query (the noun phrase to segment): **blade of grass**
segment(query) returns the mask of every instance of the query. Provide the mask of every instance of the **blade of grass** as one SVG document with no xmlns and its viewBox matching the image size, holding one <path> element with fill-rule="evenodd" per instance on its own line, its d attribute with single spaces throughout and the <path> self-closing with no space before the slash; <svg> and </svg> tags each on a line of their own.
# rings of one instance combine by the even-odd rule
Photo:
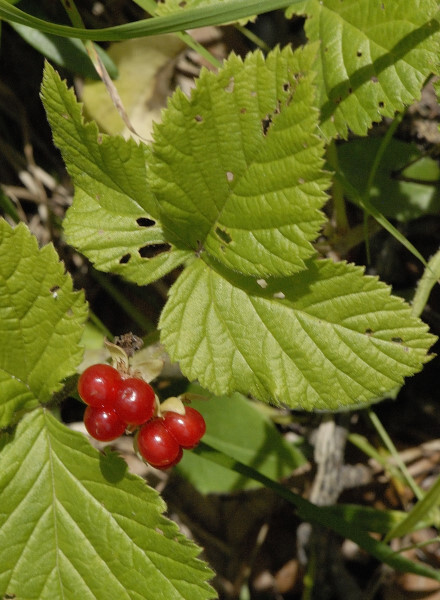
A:
<svg viewBox="0 0 440 600">
<path fill-rule="evenodd" d="M 335 177 L 350 194 L 353 197 L 355 197 L 360 206 L 370 214 L 385 229 L 406 248 L 426 267 L 428 266 L 424 258 L 411 242 L 410 242 L 387 220 L 385 216 L 376 209 L 370 202 L 370 201 L 363 197 L 353 185 L 348 181 L 344 175 L 339 172 L 335 174 Z"/>
<path fill-rule="evenodd" d="M 10 198 L 9 198 L 0 187 L 0 209 L 4 211 L 4 213 L 9 215 L 16 223 L 20 223 L 20 218 L 16 209 L 13 203 Z"/>
<path fill-rule="evenodd" d="M 414 316 L 420 316 L 428 301 L 432 289 L 436 283 L 439 283 L 440 277 L 440 250 L 438 250 L 434 256 L 428 261 L 428 269 L 427 267 L 418 283 L 414 297 L 412 301 L 412 312 Z"/>
<path fill-rule="evenodd" d="M 399 523 L 392 529 L 387 534 L 384 541 L 387 542 L 396 537 L 401 537 L 414 531 L 420 521 L 432 519 L 433 522 L 438 524 L 438 509 L 440 502 L 440 478 L 438 478 L 434 484 L 421 500 L 415 504 L 404 520 Z"/>
<path fill-rule="evenodd" d="M 404 115 L 399 113 L 391 124 L 381 142 L 376 154 L 368 176 L 366 187 L 362 195 L 363 201 L 368 203 L 371 195 L 371 188 L 381 161 L 392 138 Z M 368 264 L 371 264 L 370 246 L 369 242 L 368 227 L 367 212 L 364 212 L 364 220 L 363 218 L 365 237 L 365 241 L 367 260 Z"/>
<path fill-rule="evenodd" d="M 375 539 L 363 531 L 359 530 L 358 524 L 347 520 L 336 514 L 334 510 L 328 510 L 335 507 L 320 507 L 316 506 L 277 482 L 269 478 L 250 467 L 202 442 L 193 451 L 199 454 L 203 454 L 203 457 L 224 467 L 261 483 L 291 504 L 296 507 L 299 516 L 304 520 L 324 526 L 353 541 L 371 555 L 395 569 L 401 571 L 414 573 L 440 581 L 440 572 L 421 563 L 416 563 L 396 553 L 385 543 Z"/>
<path fill-rule="evenodd" d="M 335 228 L 340 235 L 343 235 L 350 229 L 346 210 L 346 206 L 343 191 L 343 187 L 340 181 L 336 177 L 333 182 L 332 191 L 333 213 L 333 219 L 335 222 Z M 332 140 L 327 147 L 327 161 L 330 167 L 335 173 L 339 173 L 339 165 L 337 149 L 334 139 Z"/>
<path fill-rule="evenodd" d="M 288 7 L 302 0 L 250 0 L 246 2 L 242 0 L 233 0 L 203 7 L 185 10 L 175 14 L 147 19 L 135 22 L 101 29 L 86 29 L 50 23 L 32 16 L 22 11 L 5 0 L 0 0 L 0 19 L 20 23 L 62 37 L 76 37 L 80 39 L 99 41 L 117 41 L 166 33 L 170 33 L 212 25 L 221 25 L 228 22 L 234 22 L 250 16 Z"/>
<path fill-rule="evenodd" d="M 263 40 L 257 35 L 246 27 L 239 24 L 235 24 L 235 29 L 241 33 L 245 37 L 264 52 L 270 52 L 270 46 Z"/>
<path fill-rule="evenodd" d="M 402 474 L 396 466 L 389 463 L 388 456 L 384 456 L 374 448 L 364 436 L 354 433 L 347 435 L 347 440 L 368 456 L 373 459 L 382 466 L 384 470 L 389 472 L 392 477 L 397 479 L 405 484 L 405 480 Z"/>
<path fill-rule="evenodd" d="M 371 422 L 391 455 L 392 455 L 406 482 L 416 497 L 420 500 L 424 497 L 424 493 L 416 483 L 410 474 L 405 464 L 401 458 L 395 446 L 376 414 L 370 408 L 367 413 Z"/>
</svg>

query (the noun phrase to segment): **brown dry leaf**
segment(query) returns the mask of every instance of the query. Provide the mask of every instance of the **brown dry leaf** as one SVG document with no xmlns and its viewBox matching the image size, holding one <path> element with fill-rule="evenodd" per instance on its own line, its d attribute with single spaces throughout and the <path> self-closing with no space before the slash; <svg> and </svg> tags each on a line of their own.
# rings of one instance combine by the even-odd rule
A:
<svg viewBox="0 0 440 600">
<path fill-rule="evenodd" d="M 420 600 L 440 600 L 440 588 L 439 583 L 433 580 L 410 573 L 406 573 L 398 576 L 384 591 L 384 600 L 410 600 L 416 598 Z"/>
</svg>

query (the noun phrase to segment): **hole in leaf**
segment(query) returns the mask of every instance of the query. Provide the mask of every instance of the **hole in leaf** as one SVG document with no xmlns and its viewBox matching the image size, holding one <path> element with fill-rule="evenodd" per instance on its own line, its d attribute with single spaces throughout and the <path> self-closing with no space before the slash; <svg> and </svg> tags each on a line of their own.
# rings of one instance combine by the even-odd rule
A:
<svg viewBox="0 0 440 600">
<path fill-rule="evenodd" d="M 226 92 L 231 93 L 234 91 L 234 87 L 235 83 L 234 77 L 231 77 L 229 80 L 228 84 L 224 89 Z"/>
<path fill-rule="evenodd" d="M 228 244 L 232 241 L 232 239 L 230 235 L 224 230 L 217 226 L 215 231 L 218 237 L 223 241 Z"/>
<path fill-rule="evenodd" d="M 243 107 L 243 108 L 240 109 L 240 113 L 243 114 L 245 114 L 247 111 L 247 109 Z"/>
<path fill-rule="evenodd" d="M 170 244 L 150 244 L 152 245 L 147 245 L 143 247 L 138 250 L 140 257 L 150 259 L 162 253 L 170 250 Z"/>
<path fill-rule="evenodd" d="M 196 122 L 200 123 L 203 122 L 204 119 L 203 118 L 201 115 L 197 114 L 194 118 Z"/>
<path fill-rule="evenodd" d="M 368 335 L 372 335 L 374 333 L 372 329 L 371 328 L 367 328 L 365 331 L 365 334 Z"/>
<path fill-rule="evenodd" d="M 361 57 L 362 55 L 362 51 L 358 50 L 356 54 L 358 56 L 356 57 Z"/>
<path fill-rule="evenodd" d="M 182 0 L 182 1 L 178 3 L 180 4 L 178 4 L 180 8 L 184 8 L 187 4 L 186 0 Z"/>
<path fill-rule="evenodd" d="M 285 295 L 284 293 L 280 291 L 273 294 L 273 298 L 280 299 L 285 299 Z"/>
<path fill-rule="evenodd" d="M 257 283 L 262 289 L 264 289 L 266 288 L 268 284 L 266 280 L 264 279 L 259 279 L 258 278 Z"/>
<path fill-rule="evenodd" d="M 298 179 L 298 184 L 303 185 L 305 183 L 305 179 L 301 177 L 299 178 Z"/>
<path fill-rule="evenodd" d="M 378 83 L 379 80 L 378 79 L 376 76 L 373 76 L 369 79 L 374 83 Z"/>
<path fill-rule="evenodd" d="M 382 108 L 386 105 L 385 104 L 383 101 L 380 101 L 378 104 L 379 107 Z"/>
<path fill-rule="evenodd" d="M 232 182 L 234 179 L 234 174 L 232 172 L 228 171 L 226 173 L 226 177 L 228 182 Z"/>
<path fill-rule="evenodd" d="M 392 336 L 391 341 L 395 343 L 401 344 L 403 343 L 403 339 L 399 337 L 393 337 Z"/>
<path fill-rule="evenodd" d="M 157 223 L 153 220 L 145 217 L 141 217 L 141 218 L 136 219 L 137 224 L 141 227 L 150 227 L 156 224 Z"/>
<path fill-rule="evenodd" d="M 353 91 L 351 87 L 349 87 L 348 90 L 348 94 L 352 94 Z"/>
<path fill-rule="evenodd" d="M 128 253 L 120 258 L 119 263 L 120 264 L 124 264 L 128 263 L 131 257 L 130 253 Z"/>
<path fill-rule="evenodd" d="M 283 84 L 283 89 L 285 92 L 289 91 L 289 90 L 291 86 L 289 82 L 287 82 Z"/>
<path fill-rule="evenodd" d="M 56 285 L 53 286 L 49 289 L 51 290 L 49 290 L 52 295 L 53 299 L 56 300 L 58 299 L 58 290 L 60 290 L 60 286 Z"/>
<path fill-rule="evenodd" d="M 98 144 L 102 144 L 103 138 L 102 134 L 98 134 L 97 138 L 97 142 Z"/>
<path fill-rule="evenodd" d="M 269 128 L 272 123 L 272 120 L 271 115 L 268 114 L 263 120 L 262 118 L 262 125 L 263 135 L 266 136 Z"/>
</svg>

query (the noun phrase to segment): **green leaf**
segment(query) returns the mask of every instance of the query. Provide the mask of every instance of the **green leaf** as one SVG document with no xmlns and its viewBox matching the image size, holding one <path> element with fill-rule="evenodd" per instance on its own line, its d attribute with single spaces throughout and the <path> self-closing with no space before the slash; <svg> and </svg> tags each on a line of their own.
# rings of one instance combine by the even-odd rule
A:
<svg viewBox="0 0 440 600">
<path fill-rule="evenodd" d="M 440 207 L 440 192 L 438 188 L 440 171 L 437 161 L 428 157 L 423 157 L 416 144 L 392 139 L 389 144 L 385 153 L 380 162 L 370 190 L 370 202 L 385 216 L 404 222 L 417 218 L 425 214 L 438 214 Z M 340 169 L 350 183 L 361 195 L 366 187 L 370 170 L 382 141 L 380 137 L 353 140 L 339 146 L 338 151 L 338 157 Z M 357 197 L 352 197 L 347 189 L 349 199 L 358 204 Z"/>
<path fill-rule="evenodd" d="M 438 70 L 438 57 L 440 49 L 439 24 L 435 18 L 438 10 L 438 3 L 434 0 L 396 0 L 384 2 L 365 0 L 306 0 L 302 3 L 293 5 L 288 12 L 307 15 L 306 34 L 310 42 L 320 41 L 320 52 L 316 67 L 318 74 L 319 104 L 322 114 L 322 130 L 327 137 L 339 135 L 347 137 L 349 128 L 356 134 L 365 135 L 372 122 L 378 122 L 385 116 L 390 117 L 420 97 L 420 91 L 427 77 Z"/>
<path fill-rule="evenodd" d="M 51 399 L 52 394 L 61 388 L 61 380 L 74 373 L 83 353 L 79 343 L 87 313 L 87 306 L 82 292 L 73 292 L 71 278 L 64 271 L 64 267 L 51 244 L 39 250 L 35 239 L 22 223 L 13 230 L 4 220 L 0 220 L 0 330 L 0 428 L 8 425 L 16 419 L 16 413 L 27 410 Z"/>
<path fill-rule="evenodd" d="M 60 149 L 75 186 L 74 205 L 69 209 L 64 224 L 67 240 L 87 256 L 98 269 L 120 274 L 140 284 L 145 284 L 158 279 L 182 263 L 189 254 L 175 249 L 166 244 L 160 224 L 156 220 L 158 209 L 146 182 L 146 147 L 131 140 L 99 134 L 96 124 L 84 122 L 79 105 L 72 90 L 68 89 L 50 65 L 46 64 L 42 89 L 42 96 L 56 144 Z"/>
<path fill-rule="evenodd" d="M 52 600 L 59 597 L 68 600 L 104 598 L 108 600 L 155 600 L 162 598 L 169 600 L 204 600 L 216 596 L 206 581 L 212 574 L 206 565 L 196 558 L 199 549 L 180 534 L 175 524 L 163 517 L 164 504 L 159 495 L 139 478 L 127 473 L 127 464 L 115 454 L 102 455 L 92 448 L 83 436 L 66 428 L 44 409 L 39 409 L 24 418 L 0 455 L 0 593 L 28 600 Z"/>
<path fill-rule="evenodd" d="M 309 410 L 317 409 L 332 410 L 361 405 L 377 398 L 403 382 L 403 378 L 418 371 L 429 358 L 425 354 L 436 338 L 427 332 L 427 326 L 412 316 L 410 307 L 397 297 L 390 295 L 390 288 L 373 277 L 364 277 L 362 267 L 329 261 L 309 261 L 307 270 L 289 278 L 268 280 L 259 283 L 216 266 L 212 268 L 198 258 L 187 268 L 171 289 L 169 299 L 160 318 L 161 338 L 173 360 L 179 361 L 184 374 L 191 379 L 198 379 L 203 386 L 220 395 L 236 390 L 263 400 Z"/>
<path fill-rule="evenodd" d="M 288 47 L 283 50 L 276 49 L 265 58 L 259 51 L 248 55 L 244 61 L 232 54 L 218 74 L 203 71 L 189 100 L 180 90 L 174 94 L 161 124 L 156 127 L 149 174 L 151 185 L 161 207 L 161 219 L 167 238 L 179 248 L 206 253 L 228 267 L 246 274 L 263 275 L 287 275 L 303 269 L 305 260 L 314 253 L 311 243 L 324 219 L 320 210 L 326 199 L 324 191 L 330 184 L 328 175 L 321 170 L 323 165 L 323 145 L 315 134 L 318 114 L 314 107 L 314 92 L 310 70 L 316 47 L 294 52 Z"/>
<path fill-rule="evenodd" d="M 207 430 L 203 440 L 212 447 L 224 452 L 243 463 L 252 466 L 271 479 L 278 480 L 291 474 L 294 470 L 306 461 L 300 451 L 282 437 L 269 419 L 258 409 L 257 405 L 238 393 L 229 396 L 213 397 L 203 400 L 191 399 L 191 406 L 197 409 L 203 416 L 207 425 Z M 254 487 L 258 484 L 254 481 L 205 460 L 202 451 L 198 454 L 190 452 L 186 453 L 176 469 L 202 493 L 224 493 Z M 208 392 L 192 387 L 189 391 L 203 394 Z"/>
</svg>

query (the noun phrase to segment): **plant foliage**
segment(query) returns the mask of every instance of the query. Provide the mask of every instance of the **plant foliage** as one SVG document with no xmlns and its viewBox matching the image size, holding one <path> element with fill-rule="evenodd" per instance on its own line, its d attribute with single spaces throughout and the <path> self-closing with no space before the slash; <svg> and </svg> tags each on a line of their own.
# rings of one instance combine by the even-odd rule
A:
<svg viewBox="0 0 440 600">
<path fill-rule="evenodd" d="M 177 91 L 170 102 L 161 124 L 157 126 L 151 154 L 130 141 L 98 135 L 93 125 L 84 124 L 73 96 L 50 68 L 46 68 L 43 97 L 55 137 L 77 186 L 76 197 L 66 219 L 66 234 L 91 260 L 113 257 L 107 264 L 114 272 L 127 272 L 140 284 L 147 279 L 138 266 L 144 264 L 151 280 L 151 264 L 176 254 L 187 266 L 171 291 L 161 318 L 162 339 L 173 359 L 178 360 L 185 374 L 219 395 L 237 390 L 263 400 L 306 409 L 336 409 L 368 403 L 403 383 L 403 378 L 418 371 L 427 359 L 426 353 L 434 339 L 421 321 L 411 316 L 411 309 L 375 278 L 363 276 L 361 268 L 310 258 L 314 251 L 310 241 L 316 236 L 323 218 L 319 210 L 325 200 L 323 189 L 329 185 L 329 175 L 322 170 L 324 148 L 316 132 L 318 113 L 313 107 L 313 87 L 309 71 L 315 48 L 304 51 L 274 50 L 265 61 L 258 51 L 243 62 L 231 56 L 218 76 L 204 72 L 189 100 Z M 156 229 L 172 249 L 149 260 L 132 254 L 122 266 L 124 232 L 132 231 L 137 246 L 151 243 L 150 234 Z M 155 225 L 144 229 L 135 224 L 139 217 L 154 220 Z M 113 204 L 115 178 L 123 178 L 117 198 Z M 69 126 L 60 128 L 60 120 L 69 113 Z M 145 183 L 145 157 L 149 186 Z M 128 159 L 134 154 L 134 171 Z"/>
<path fill-rule="evenodd" d="M 440 46 L 439 22 L 436 18 L 438 7 L 436 0 L 396 0 L 383 2 L 366 0 L 324 0 L 306 0 L 289 8 L 288 14 L 305 14 L 307 18 L 305 28 L 309 42 L 320 41 L 319 56 L 315 66 L 317 72 L 318 102 L 321 112 L 321 127 L 325 135 L 329 137 L 340 135 L 345 138 L 350 128 L 354 134 L 365 135 L 373 122 L 379 122 L 384 117 L 391 117 L 418 98 L 424 81 L 433 73 L 438 73 L 438 58 Z"/>
<path fill-rule="evenodd" d="M 0 384 L 1 390 L 0 413 L 0 429 L 16 421 L 22 412 L 51 401 L 53 393 L 61 389 L 63 379 L 74 373 L 82 355 L 82 350 L 79 343 L 82 332 L 82 325 L 87 316 L 87 307 L 82 293 L 73 291 L 72 279 L 64 271 L 64 267 L 52 245 L 38 249 L 36 240 L 22 224 L 13 230 L 4 220 L 0 220 L 0 307 L 3 315 L 0 324 Z"/>
<path fill-rule="evenodd" d="M 178 532 L 177 526 L 162 515 L 165 505 L 159 495 L 139 478 L 127 473 L 127 464 L 115 454 L 100 455 L 81 434 L 71 431 L 59 422 L 44 408 L 39 408 L 26 416 L 6 442 L 0 457 L 0 593 L 30 600 L 106 598 L 110 600 L 132 599 L 203 600 L 216 596 L 205 581 L 212 574 L 205 564 L 196 558 L 199 549 Z"/>
<path fill-rule="evenodd" d="M 176 525 L 162 516 L 164 504 L 160 497 L 141 480 L 127 473 L 127 464 L 115 455 L 100 455 L 82 435 L 73 432 L 56 420 L 44 405 L 51 401 L 53 393 L 61 388 L 63 380 L 74 372 L 82 357 L 82 349 L 79 344 L 87 309 L 83 293 L 72 291 L 72 283 L 51 244 L 39 250 L 35 239 L 23 224 L 13 229 L 0 219 L 0 247 L 1 255 L 0 304 L 2 311 L 1 350 L 1 428 L 13 424 L 25 411 L 29 412 L 12 432 L 0 435 L 0 595 L 13 594 L 18 598 L 46 600 L 57 598 L 137 598 L 204 599 L 213 597 L 213 591 L 204 582 L 211 574 L 206 565 L 196 559 L 198 548 L 178 533 Z"/>
<path fill-rule="evenodd" d="M 181 469 L 203 491 L 227 491 L 251 485 L 251 480 L 270 487 L 295 506 L 301 518 L 330 527 L 396 568 L 439 578 L 428 566 L 414 564 L 366 532 L 402 535 L 432 519 L 439 488 L 436 484 L 408 517 L 346 507 L 316 507 L 275 481 L 300 464 L 304 457 L 287 443 L 244 396 L 296 409 L 333 411 L 364 406 L 393 392 L 426 363 L 435 337 L 418 317 L 433 283 L 423 279 L 413 310 L 386 285 L 353 264 L 318 258 L 314 245 L 326 220 L 324 209 L 334 177 L 325 167 L 327 141 L 353 133 L 363 137 L 374 122 L 390 117 L 418 98 L 427 76 L 437 72 L 440 43 L 437 1 L 294 0 L 287 14 L 305 15 L 308 42 L 302 49 L 277 48 L 265 55 L 253 51 L 243 59 L 232 53 L 216 73 L 203 69 L 189 97 L 177 89 L 155 127 L 151 145 L 101 134 L 95 123 L 86 121 L 75 95 L 47 63 L 41 93 L 53 134 L 75 186 L 74 200 L 63 224 L 67 241 L 100 269 L 144 286 L 180 269 L 159 320 L 161 340 L 186 377 L 221 397 L 206 412 L 212 446 L 201 445 Z M 0 595 L 27 599 L 77 598 L 207 600 L 216 595 L 207 582 L 213 572 L 197 557 L 200 550 L 163 516 L 164 502 L 113 453 L 96 451 L 84 437 L 58 422 L 48 408 L 65 381 L 74 374 L 83 354 L 80 341 L 88 309 L 81 291 L 76 293 L 52 245 L 40 249 L 24 224 L 13 228 L 0 220 L 0 388 Z M 284 0 L 190 0 L 187 5 L 173 0 L 158 5 L 159 16 L 135 23 L 93 31 L 48 23 L 0 0 L 0 17 L 53 34 L 87 39 L 118 40 L 249 18 L 262 11 L 287 7 Z M 341 153 L 341 169 L 335 176 L 336 184 L 412 250 L 413 246 L 382 216 L 380 202 L 371 203 L 375 184 L 389 190 L 387 159 L 378 165 L 385 142 L 370 143 L 366 177 L 355 177 L 352 152 Z M 218 483 L 193 470 L 207 458 L 223 469 L 235 470 L 237 475 Z M 404 220 L 425 212 L 428 201 L 420 192 L 415 214 L 409 206 L 388 207 L 385 214 Z M 253 429 L 247 449 L 241 439 L 243 420 Z M 231 416 L 237 419 L 226 442 L 223 435 Z M 359 517 L 365 519 L 362 531 L 352 527 Z"/>
</svg>

